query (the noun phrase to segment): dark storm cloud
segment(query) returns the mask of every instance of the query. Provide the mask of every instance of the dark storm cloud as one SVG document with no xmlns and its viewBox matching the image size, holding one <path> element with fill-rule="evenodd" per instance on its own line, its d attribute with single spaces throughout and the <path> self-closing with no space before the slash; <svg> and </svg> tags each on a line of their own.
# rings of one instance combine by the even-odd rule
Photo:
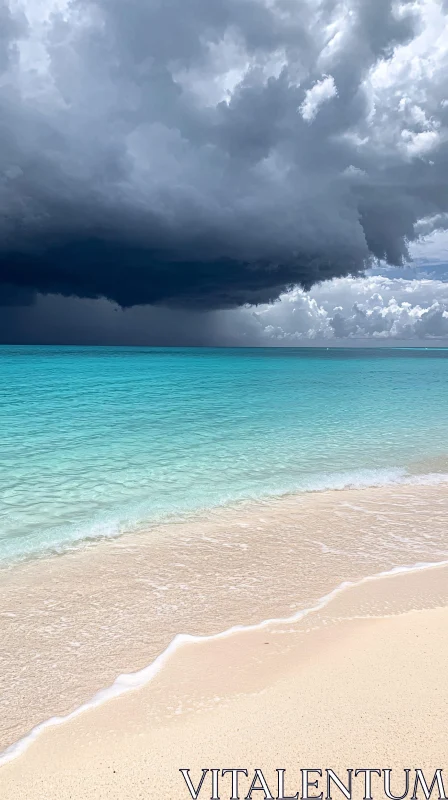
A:
<svg viewBox="0 0 448 800">
<path fill-rule="evenodd" d="M 199 346 L 228 343 L 215 325 L 214 316 L 217 312 L 206 312 L 196 313 L 186 310 L 173 310 L 164 308 L 139 306 L 124 310 L 103 299 L 90 300 L 50 295 L 39 295 L 33 304 L 28 306 L 5 306 L 0 311 L 0 344 L 124 345 L 131 346 L 147 345 L 158 346 Z"/>
<path fill-rule="evenodd" d="M 24 304 L 34 292 L 109 299 L 125 307 L 143 303 L 212 308 L 270 301 L 291 285 L 307 287 L 326 278 L 358 273 L 376 257 L 398 265 L 407 257 L 407 243 L 416 236 L 415 224 L 422 218 L 444 219 L 448 208 L 448 149 L 443 133 L 448 114 L 442 79 L 422 77 L 418 102 L 402 102 L 405 90 L 370 80 L 375 66 L 390 59 L 398 46 L 416 39 L 422 22 L 413 4 L 398 8 L 388 0 L 164 0 L 78 0 L 39 11 L 34 3 L 24 3 L 21 13 L 0 0 L 0 279 L 0 303 Z"/>
</svg>

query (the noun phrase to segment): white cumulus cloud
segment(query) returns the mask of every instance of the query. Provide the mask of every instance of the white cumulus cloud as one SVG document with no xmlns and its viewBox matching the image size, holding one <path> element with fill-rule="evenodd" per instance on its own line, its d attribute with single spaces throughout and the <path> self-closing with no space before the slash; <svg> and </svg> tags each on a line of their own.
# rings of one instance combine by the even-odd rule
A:
<svg viewBox="0 0 448 800">
<path fill-rule="evenodd" d="M 403 340 L 429 341 L 448 337 L 448 283 L 431 278 L 409 279 L 374 275 L 364 278 L 340 278 L 317 285 L 309 292 L 297 289 L 285 294 L 274 304 L 232 312 L 222 312 L 219 317 L 219 328 L 228 339 L 234 336 L 250 344 L 292 346 L 313 342 L 343 340 L 348 344 L 356 340 L 375 340 L 379 343 L 386 341 Z"/>
<path fill-rule="evenodd" d="M 303 119 L 310 122 L 314 120 L 322 104 L 329 100 L 337 95 L 337 90 L 334 79 L 331 74 L 318 81 L 306 92 L 305 98 L 300 108 Z"/>
</svg>

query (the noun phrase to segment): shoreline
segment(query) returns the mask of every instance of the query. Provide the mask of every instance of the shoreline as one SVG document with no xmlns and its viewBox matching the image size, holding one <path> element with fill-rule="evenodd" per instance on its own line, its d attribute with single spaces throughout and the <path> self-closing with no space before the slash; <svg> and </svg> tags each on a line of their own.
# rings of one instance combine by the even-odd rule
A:
<svg viewBox="0 0 448 800">
<path fill-rule="evenodd" d="M 176 524 L 170 537 L 137 534 L 43 562 L 29 563 L 7 573 L 0 589 L 0 633 L 5 644 L 0 657 L 0 749 L 2 753 L 52 718 L 70 716 L 122 676 L 125 686 L 134 680 L 132 673 L 147 673 L 181 642 L 214 640 L 230 636 L 227 630 L 260 629 L 276 620 L 298 620 L 347 585 L 375 579 L 379 573 L 413 570 L 420 564 L 441 566 L 448 556 L 448 500 L 442 484 L 333 491 L 283 498 L 273 503 L 252 504 L 250 509 L 233 508 L 211 515 L 198 526 L 185 522 Z"/>
<path fill-rule="evenodd" d="M 204 507 L 179 509 L 132 525 L 128 528 L 120 529 L 122 522 L 112 521 L 111 528 L 118 524 L 118 530 L 112 533 L 96 534 L 86 533 L 70 540 L 46 545 L 43 549 L 21 553 L 16 556 L 0 558 L 0 574 L 34 563 L 44 563 L 51 559 L 78 553 L 95 547 L 130 536 L 135 537 L 147 535 L 149 531 L 164 531 L 168 534 L 177 524 L 186 522 L 191 524 L 208 516 L 238 510 L 243 513 L 255 506 L 320 494 L 406 487 L 438 486 L 442 484 L 448 484 L 448 473 L 441 470 L 417 472 L 410 471 L 408 465 L 404 467 L 380 467 L 370 470 L 360 470 L 357 475 L 345 471 L 330 473 L 314 483 L 274 493 L 242 496 L 237 495 L 233 498 Z M 433 467 L 447 467 L 447 458 L 431 459 L 427 462 Z M 98 518 L 93 525 L 103 526 L 104 522 Z"/>
<path fill-rule="evenodd" d="M 178 769 L 188 767 L 196 777 L 203 767 L 260 767 L 271 777 L 275 767 L 285 767 L 291 783 L 294 769 L 326 764 L 337 771 L 361 762 L 400 769 L 415 762 L 420 767 L 443 767 L 448 693 L 442 675 L 448 647 L 448 589 L 444 596 L 444 605 L 400 612 L 406 598 L 421 599 L 438 584 L 445 589 L 448 566 L 439 564 L 365 579 L 357 585 L 338 590 L 320 610 L 320 619 L 268 621 L 258 626 L 197 641 L 188 640 L 175 650 L 151 682 L 76 715 L 62 724 L 46 727 L 28 748 L 0 768 L 1 797 L 53 798 L 70 796 L 74 791 L 87 798 L 100 796 L 100 789 L 110 797 L 131 798 L 146 782 L 169 796 L 189 797 L 179 778 Z M 390 605 L 389 613 L 376 616 L 367 612 L 379 596 Z M 390 739 L 406 707 L 408 716 L 397 737 Z M 421 737 L 431 719 L 430 740 Z M 351 724 L 356 721 L 356 737 L 351 737 Z M 197 753 L 196 741 L 201 741 L 201 753 Z M 230 791 L 220 795 L 227 800 Z"/>
<path fill-rule="evenodd" d="M 165 650 L 151 663 L 138 672 L 120 674 L 111 685 L 100 690 L 93 697 L 66 716 L 52 717 L 40 723 L 21 739 L 0 752 L 0 768 L 24 754 L 28 749 L 47 729 L 66 724 L 80 716 L 130 692 L 137 691 L 147 686 L 167 664 L 169 660 L 185 646 L 197 644 L 204 645 L 230 638 L 236 635 L 254 633 L 279 625 L 287 625 L 296 623 L 325 609 L 342 594 L 362 587 L 366 584 L 418 573 L 442 569 L 446 569 L 448 577 L 448 559 L 445 561 L 393 567 L 391 570 L 362 578 L 358 581 L 342 583 L 325 596 L 313 607 L 300 610 L 290 617 L 266 619 L 252 625 L 236 625 L 224 631 L 208 636 L 195 636 L 179 632 Z M 394 616 L 399 616 L 401 612 L 397 612 Z M 382 614 L 381 619 L 387 618 Z"/>
</svg>

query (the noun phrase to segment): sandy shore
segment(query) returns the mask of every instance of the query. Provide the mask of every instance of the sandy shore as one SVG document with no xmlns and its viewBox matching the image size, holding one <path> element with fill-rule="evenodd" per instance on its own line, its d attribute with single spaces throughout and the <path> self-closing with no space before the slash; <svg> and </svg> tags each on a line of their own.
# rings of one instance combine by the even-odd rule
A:
<svg viewBox="0 0 448 800">
<path fill-rule="evenodd" d="M 26 563 L 0 572 L 0 751 L 27 734 L 35 725 L 55 715 L 66 715 L 114 681 L 117 675 L 137 671 L 152 663 L 168 646 L 176 634 L 213 635 L 235 625 L 251 625 L 264 619 L 289 617 L 297 611 L 310 608 L 340 584 L 389 570 L 395 566 L 448 559 L 448 495 L 445 483 L 423 486 L 416 484 L 302 494 L 227 507 L 137 534 L 129 533 L 119 539 L 105 541 L 62 555 Z M 401 605 L 401 611 L 445 603 L 445 587 L 441 585 L 427 597 Z M 388 609 L 378 595 L 374 612 L 379 615 Z"/>
<path fill-rule="evenodd" d="M 151 684 L 102 705 L 61 726 L 46 729 L 22 756 L 0 768 L 0 797 L 4 800 L 125 799 L 190 797 L 179 768 L 190 768 L 195 784 L 203 768 L 248 768 L 250 778 L 241 777 L 241 797 L 245 797 L 255 768 L 261 768 L 274 797 L 278 796 L 275 768 L 286 768 L 285 795 L 300 791 L 300 768 L 332 768 L 345 778 L 347 768 L 392 768 L 396 777 L 395 795 L 403 793 L 403 767 L 430 769 L 446 766 L 446 722 L 448 711 L 448 683 L 445 676 L 448 653 L 448 603 L 434 608 L 434 600 L 448 594 L 448 568 L 441 567 L 363 583 L 338 595 L 326 608 L 294 624 L 278 624 L 212 641 L 181 646 Z M 220 800 L 231 797 L 229 775 L 220 783 Z M 362 778 L 354 782 L 353 796 L 361 798 L 365 792 Z M 373 777 L 374 797 L 384 797 L 380 779 Z M 199 797 L 211 798 L 210 772 Z M 254 792 L 252 797 L 264 797 L 263 792 Z"/>
</svg>

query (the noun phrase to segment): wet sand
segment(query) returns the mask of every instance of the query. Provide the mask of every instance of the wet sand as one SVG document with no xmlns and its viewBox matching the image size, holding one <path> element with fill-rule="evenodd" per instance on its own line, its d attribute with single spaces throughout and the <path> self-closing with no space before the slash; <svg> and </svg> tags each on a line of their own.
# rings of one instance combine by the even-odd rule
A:
<svg viewBox="0 0 448 800">
<path fill-rule="evenodd" d="M 285 795 L 300 790 L 300 769 L 332 768 L 344 779 L 348 768 L 393 768 L 395 794 L 402 794 L 403 767 L 422 768 L 431 776 L 435 769 L 446 767 L 446 719 L 448 708 L 446 665 L 448 654 L 448 567 L 439 567 L 368 581 L 338 593 L 324 608 L 295 622 L 278 622 L 210 641 L 181 645 L 150 684 L 109 701 L 58 727 L 48 727 L 23 754 L 0 769 L 0 795 L 3 800 L 62 800 L 70 798 L 190 798 L 179 768 L 189 768 L 196 785 L 202 769 L 247 768 L 250 778 L 240 777 L 241 796 L 246 797 L 255 768 L 260 768 L 276 797 L 276 768 L 285 768 Z M 229 775 L 220 784 L 220 800 L 231 798 Z M 358 778 L 353 787 L 353 798 L 363 797 L 364 783 Z M 373 777 L 374 797 L 384 796 L 380 778 Z M 207 777 L 201 796 L 211 797 L 210 773 Z"/>
</svg>

